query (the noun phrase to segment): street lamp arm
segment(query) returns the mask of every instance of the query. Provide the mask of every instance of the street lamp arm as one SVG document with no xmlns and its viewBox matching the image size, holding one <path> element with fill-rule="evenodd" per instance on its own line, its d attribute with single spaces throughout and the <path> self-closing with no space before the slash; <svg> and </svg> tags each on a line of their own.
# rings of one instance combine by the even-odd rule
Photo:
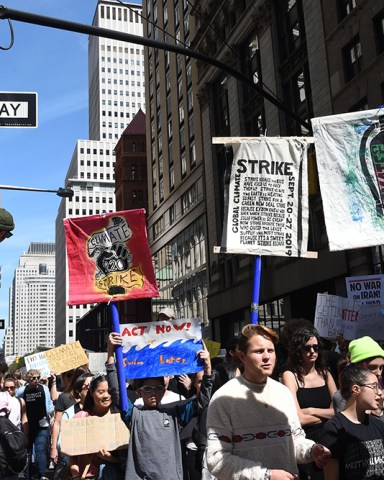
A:
<svg viewBox="0 0 384 480">
<path fill-rule="evenodd" d="M 61 197 L 72 198 L 74 194 L 73 190 L 69 188 L 60 188 L 56 190 L 48 189 L 44 189 L 29 187 L 16 186 L 6 185 L 0 185 L 0 190 L 12 190 L 23 191 L 42 192 L 55 193 L 59 196 Z"/>
<path fill-rule="evenodd" d="M 127 42 L 181 54 L 212 65 L 226 72 L 240 81 L 247 84 L 251 88 L 255 90 L 267 100 L 284 112 L 299 124 L 303 126 L 311 132 L 311 124 L 299 117 L 282 102 L 267 92 L 260 86 L 256 84 L 250 79 L 240 72 L 216 59 L 191 49 L 140 36 L 130 34 L 104 28 L 77 23 L 54 18 L 11 9 L 4 6 L 0 6 L 0 19 L 12 19 L 17 21 L 75 32 Z"/>
</svg>

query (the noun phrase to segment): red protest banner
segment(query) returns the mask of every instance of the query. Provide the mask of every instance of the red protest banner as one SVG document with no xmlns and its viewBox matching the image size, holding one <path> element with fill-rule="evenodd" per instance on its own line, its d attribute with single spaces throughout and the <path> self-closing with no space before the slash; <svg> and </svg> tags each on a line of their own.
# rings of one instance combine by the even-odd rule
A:
<svg viewBox="0 0 384 480">
<path fill-rule="evenodd" d="M 159 295 L 153 268 L 148 242 L 144 209 L 137 209 L 92 216 L 64 219 L 69 273 L 69 305 L 106 302 L 155 297 Z"/>
</svg>

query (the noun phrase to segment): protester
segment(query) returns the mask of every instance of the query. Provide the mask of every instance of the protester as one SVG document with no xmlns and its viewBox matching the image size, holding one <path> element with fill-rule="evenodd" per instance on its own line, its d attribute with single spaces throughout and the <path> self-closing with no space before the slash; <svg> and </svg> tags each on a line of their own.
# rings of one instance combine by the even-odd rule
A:
<svg viewBox="0 0 384 480">
<path fill-rule="evenodd" d="M 183 404 L 175 406 L 159 405 L 165 391 L 164 377 L 138 379 L 134 381 L 134 386 L 143 400 L 144 405 L 142 409 L 137 408 L 128 399 L 128 408 L 122 414 L 123 419 L 130 429 L 131 434 L 129 444 L 125 479 L 134 480 L 149 478 L 156 480 L 183 480 L 182 457 L 179 433 L 179 427 L 184 426 L 209 403 L 212 385 L 211 365 L 208 351 L 204 349 L 196 353 L 204 362 L 204 375 L 199 397 L 188 400 Z M 115 403 L 119 404 L 116 372 L 114 361 L 114 347 L 122 344 L 121 336 L 116 333 L 111 333 L 108 340 L 108 363 L 107 367 Z"/>
<path fill-rule="evenodd" d="M 233 337 L 227 341 L 225 346 L 226 354 L 225 358 L 222 362 L 215 364 L 215 369 L 220 376 L 222 384 L 226 383 L 229 380 L 239 375 L 243 368 L 242 362 L 239 356 L 238 341 L 238 337 Z"/>
<path fill-rule="evenodd" d="M 286 321 L 280 332 L 279 337 L 279 341 L 275 347 L 276 357 L 276 363 L 274 371 L 271 377 L 277 380 L 281 380 L 281 375 L 286 369 L 286 364 L 288 357 L 290 345 L 291 340 L 295 331 L 301 328 L 307 327 L 308 328 L 312 328 L 313 324 L 308 320 L 304 318 L 293 318 Z"/>
<path fill-rule="evenodd" d="M 381 387 L 382 385 L 382 376 L 384 365 L 384 351 L 377 342 L 368 336 L 366 336 L 350 341 L 349 346 L 350 360 L 351 364 L 356 364 L 369 369 L 375 375 Z M 342 411 L 345 405 L 345 400 L 342 396 L 340 391 L 335 393 L 333 400 L 334 408 L 335 412 Z M 381 404 L 378 409 L 370 412 L 384 420 L 383 413 L 383 404 Z"/>
<path fill-rule="evenodd" d="M 46 474 L 47 468 L 47 444 L 49 436 L 49 431 L 50 419 L 53 414 L 54 409 L 48 388 L 46 386 L 39 384 L 40 374 L 38 370 L 32 369 L 27 372 L 26 378 L 28 383 L 17 391 L 17 396 L 24 399 L 26 404 L 26 410 L 29 427 L 29 443 L 28 447 L 29 451 L 29 459 L 27 467 L 24 473 L 24 478 L 28 480 L 32 480 L 30 468 L 32 451 L 34 451 L 35 458 L 37 464 L 38 476 L 40 480 L 47 480 Z"/>
<path fill-rule="evenodd" d="M 14 377 L 17 383 L 17 388 L 18 388 L 25 385 L 26 384 L 26 380 L 23 377 L 23 375 L 20 369 L 17 369 L 13 374 L 13 379 Z"/>
<path fill-rule="evenodd" d="M 333 416 L 332 398 L 337 389 L 332 376 L 325 366 L 320 336 L 315 328 L 304 327 L 295 331 L 291 340 L 289 354 L 287 362 L 287 369 L 282 376 L 282 383 L 287 386 L 293 395 L 300 422 L 305 431 L 306 437 L 317 442 L 319 438 L 324 422 Z M 301 479 L 321 480 L 324 478 L 323 473 L 312 464 L 298 466 Z"/>
<path fill-rule="evenodd" d="M 97 454 L 88 454 L 70 457 L 70 468 L 72 479 L 88 478 L 92 479 L 103 478 L 117 480 L 122 480 L 124 476 L 120 463 L 119 457 L 117 452 L 110 452 L 102 448 Z M 83 409 L 76 414 L 73 418 L 82 418 L 90 416 L 97 416 L 102 417 L 110 413 L 118 413 L 118 410 L 112 403 L 107 377 L 105 373 L 101 373 L 92 378 L 84 403 Z"/>
<path fill-rule="evenodd" d="M 7 378 L 4 382 L 3 390 L 0 394 L 0 417 L 6 417 L 14 426 L 23 431 L 24 435 L 20 434 L 23 438 L 19 438 L 25 451 L 27 444 L 27 436 L 23 437 L 28 434 L 28 426 L 24 407 L 24 412 L 22 412 L 21 402 L 15 397 L 16 389 L 16 381 L 12 378 Z M 0 476 L 1 480 L 18 480 L 18 474 L 14 473 L 8 462 L 9 462 L 9 452 L 7 448 L 7 445 L 3 444 L 2 438 L 0 438 Z M 14 436 L 9 431 L 7 425 L 4 425 L 4 430 L 8 433 L 7 437 Z M 13 456 L 17 456 L 19 452 L 14 450 Z M 0 436 L 5 435 L 2 427 Z M 11 445 L 9 443 L 8 449 Z"/>
<path fill-rule="evenodd" d="M 321 443 L 331 451 L 331 457 L 324 468 L 325 480 L 357 480 L 384 479 L 384 424 L 374 416 L 366 413 L 366 411 L 375 410 L 381 405 L 383 400 L 382 393 L 376 375 L 368 369 L 356 364 L 345 367 L 341 375 L 341 393 L 346 402 L 345 408 L 326 423 L 321 434 Z"/>
<path fill-rule="evenodd" d="M 331 452 L 320 445 L 306 438 L 300 423 L 292 395 L 288 388 L 271 378 L 276 359 L 275 346 L 278 341 L 278 334 L 267 327 L 257 324 L 245 326 L 239 338 L 240 357 L 244 365 L 244 373 L 228 382 L 215 393 L 208 408 L 207 425 L 208 442 L 207 451 L 208 469 L 213 475 L 221 480 L 290 480 L 298 478 L 297 463 L 307 463 L 313 461 L 321 468 Z"/>
<path fill-rule="evenodd" d="M 24 399 L 16 397 L 16 380 L 11 377 L 5 377 L 4 383 L 3 390 L 9 393 L 12 398 L 10 419 L 16 426 L 22 430 L 24 434 L 28 437 L 29 430 L 28 427 L 28 420 L 26 412 L 26 405 Z"/>
</svg>

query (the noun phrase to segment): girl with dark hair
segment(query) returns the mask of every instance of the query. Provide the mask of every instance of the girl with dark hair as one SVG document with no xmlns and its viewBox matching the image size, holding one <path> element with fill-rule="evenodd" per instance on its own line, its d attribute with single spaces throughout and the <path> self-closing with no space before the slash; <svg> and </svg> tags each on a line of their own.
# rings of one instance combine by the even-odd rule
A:
<svg viewBox="0 0 384 480">
<path fill-rule="evenodd" d="M 282 383 L 290 389 L 293 395 L 301 424 L 308 438 L 317 442 L 324 422 L 333 416 L 332 398 L 337 389 L 332 376 L 325 366 L 322 349 L 321 339 L 316 329 L 304 327 L 295 331 L 291 340 L 287 365 L 287 369 L 282 376 Z M 310 479 L 315 480 L 324 478 L 322 471 L 311 464 L 299 466 L 300 479 Z"/>
<path fill-rule="evenodd" d="M 123 471 L 121 467 L 120 460 L 117 454 L 102 449 L 96 454 L 89 454 L 70 457 L 70 467 L 72 479 L 88 478 L 89 479 L 108 479 L 119 480 L 123 478 Z M 92 378 L 84 402 L 83 410 L 77 413 L 73 418 L 83 418 L 89 416 L 97 416 L 101 417 L 111 413 L 119 413 L 119 410 L 113 405 L 110 393 L 106 373 L 100 373 Z"/>
<path fill-rule="evenodd" d="M 368 369 L 361 366 L 351 364 L 342 371 L 340 380 L 341 384 L 340 391 L 346 402 L 345 408 L 326 423 L 321 434 L 321 443 L 331 451 L 331 457 L 324 468 L 325 480 L 337 480 L 346 479 L 351 480 L 384 479 L 383 459 L 384 455 L 384 423 L 374 416 L 366 412 L 376 410 L 383 402 L 383 394 L 375 374 Z"/>
</svg>

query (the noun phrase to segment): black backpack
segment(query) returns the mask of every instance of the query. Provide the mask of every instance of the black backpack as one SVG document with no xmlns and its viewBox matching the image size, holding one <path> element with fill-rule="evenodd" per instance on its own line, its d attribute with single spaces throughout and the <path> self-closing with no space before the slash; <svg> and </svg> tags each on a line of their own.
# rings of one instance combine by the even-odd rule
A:
<svg viewBox="0 0 384 480">
<path fill-rule="evenodd" d="M 6 470 L 1 473 L 4 475 L 8 469 L 8 475 L 10 475 L 9 470 L 15 473 L 19 473 L 23 472 L 27 464 L 28 457 L 27 444 L 26 438 L 23 432 L 19 429 L 5 416 L 0 417 L 0 470 Z"/>
</svg>

